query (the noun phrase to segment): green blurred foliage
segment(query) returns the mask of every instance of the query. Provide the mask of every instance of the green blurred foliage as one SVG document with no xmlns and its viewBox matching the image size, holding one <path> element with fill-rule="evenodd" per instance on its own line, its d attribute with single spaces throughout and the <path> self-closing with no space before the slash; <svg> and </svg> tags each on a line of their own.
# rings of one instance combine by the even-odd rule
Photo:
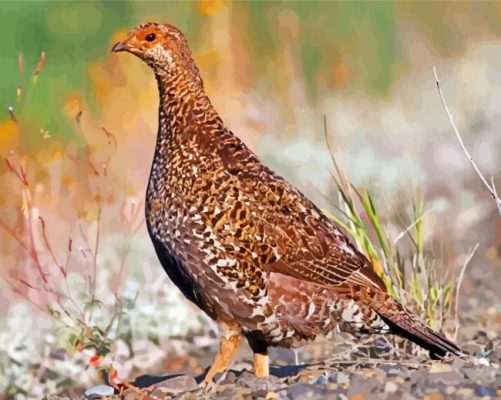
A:
<svg viewBox="0 0 501 400">
<path fill-rule="evenodd" d="M 69 121 L 61 117 L 61 110 L 65 94 L 72 91 L 79 91 L 88 96 L 91 90 L 86 72 L 87 62 L 104 56 L 108 51 L 110 37 L 119 26 L 133 22 L 126 16 L 131 15 L 132 9 L 129 2 L 72 2 L 19 1 L 2 3 L 1 22 L 0 29 L 3 40 L 0 52 L 0 90 L 2 94 L 0 101 L 0 108 L 4 114 L 9 104 L 16 108 L 15 99 L 16 88 L 20 81 L 18 70 L 18 52 L 23 54 L 26 79 L 30 79 L 30 75 L 36 66 L 41 52 L 47 52 L 47 63 L 42 76 L 32 88 L 29 97 L 30 115 L 35 115 L 38 125 L 53 132 L 71 132 Z"/>
<path fill-rule="evenodd" d="M 109 57 L 112 37 L 120 29 L 126 29 L 144 20 L 141 15 L 147 15 L 151 19 L 156 19 L 167 14 L 190 36 L 190 26 L 200 26 L 200 21 L 193 9 L 193 2 L 161 2 L 101 1 L 97 2 L 59 1 L 2 1 L 0 15 L 0 33 L 2 40 L 0 51 L 0 107 L 2 119 L 7 118 L 7 107 L 13 105 L 18 113 L 22 111 L 23 105 L 15 103 L 16 89 L 21 80 L 18 73 L 18 54 L 22 52 L 26 79 L 30 79 L 30 75 L 36 66 L 41 52 L 45 51 L 47 55 L 47 64 L 43 72 L 43 77 L 29 93 L 30 115 L 36 117 L 37 125 L 53 132 L 72 133 L 70 122 L 60 114 L 65 95 L 70 92 L 80 92 L 92 107 L 93 103 L 92 93 L 87 68 L 90 62 L 104 60 Z"/>
</svg>

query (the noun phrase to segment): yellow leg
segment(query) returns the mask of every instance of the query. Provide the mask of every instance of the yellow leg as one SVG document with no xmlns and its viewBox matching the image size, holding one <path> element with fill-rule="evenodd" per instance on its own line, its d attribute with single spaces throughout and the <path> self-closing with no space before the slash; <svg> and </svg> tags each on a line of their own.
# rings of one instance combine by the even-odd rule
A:
<svg viewBox="0 0 501 400">
<path fill-rule="evenodd" d="M 230 365 L 238 348 L 239 348 L 241 340 L 241 332 L 239 326 L 236 324 L 230 324 L 222 322 L 218 323 L 220 339 L 220 346 L 218 354 L 217 354 L 214 362 L 206 375 L 202 385 L 204 389 L 208 389 L 213 384 L 213 380 L 216 374 L 225 371 Z"/>
<path fill-rule="evenodd" d="M 267 354 L 266 355 L 257 353 L 254 353 L 254 368 L 255 376 L 258 377 L 265 377 L 269 376 L 269 358 Z"/>
</svg>

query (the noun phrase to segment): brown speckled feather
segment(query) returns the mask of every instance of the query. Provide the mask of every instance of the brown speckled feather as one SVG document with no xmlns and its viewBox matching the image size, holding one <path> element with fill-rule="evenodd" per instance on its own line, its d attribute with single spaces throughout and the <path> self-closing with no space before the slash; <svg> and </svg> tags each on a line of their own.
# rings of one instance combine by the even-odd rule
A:
<svg viewBox="0 0 501 400">
<path fill-rule="evenodd" d="M 352 332 L 395 332 L 407 337 L 439 355 L 448 351 L 459 352 L 456 346 L 434 332 L 390 297 L 366 257 L 358 251 L 336 225 L 296 188 L 261 163 L 254 153 L 225 126 L 205 93 L 201 77 L 182 33 L 172 25 L 151 23 L 140 26 L 131 32 L 123 49 L 119 45 L 115 50 L 126 50 L 140 57 L 154 70 L 160 92 L 159 128 L 155 153 L 146 198 L 146 218 L 149 231 L 159 257 L 167 273 L 184 294 L 214 319 L 237 325 L 247 335 L 254 350 L 268 345 L 295 346 L 320 334 L 325 334 L 337 327 Z"/>
</svg>

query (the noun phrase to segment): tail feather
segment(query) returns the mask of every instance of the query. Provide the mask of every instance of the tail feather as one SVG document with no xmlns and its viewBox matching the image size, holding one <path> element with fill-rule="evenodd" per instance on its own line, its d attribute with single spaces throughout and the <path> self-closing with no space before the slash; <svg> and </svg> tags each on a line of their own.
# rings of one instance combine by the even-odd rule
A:
<svg viewBox="0 0 501 400">
<path fill-rule="evenodd" d="M 429 351 L 431 359 L 441 359 L 448 353 L 458 356 L 462 356 L 467 355 L 458 346 L 449 340 L 443 335 L 434 331 L 423 322 L 420 318 L 406 310 L 404 307 L 389 297 L 385 302 L 385 304 L 374 308 L 380 317 L 387 323 L 393 333 L 397 334 L 415 343 L 421 347 Z"/>
</svg>

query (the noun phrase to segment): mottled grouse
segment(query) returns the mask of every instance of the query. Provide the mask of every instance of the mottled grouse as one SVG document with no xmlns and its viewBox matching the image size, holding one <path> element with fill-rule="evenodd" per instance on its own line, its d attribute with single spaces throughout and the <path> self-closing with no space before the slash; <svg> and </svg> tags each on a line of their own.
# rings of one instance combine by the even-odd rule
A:
<svg viewBox="0 0 501 400">
<path fill-rule="evenodd" d="M 337 325 L 343 331 L 370 333 L 396 333 L 429 350 L 432 357 L 442 357 L 447 353 L 462 354 L 459 348 L 392 299 L 366 257 L 358 251 L 338 227 L 298 190 L 261 163 L 254 153 L 226 127 L 205 93 L 202 80 L 184 36 L 176 27 L 167 24 L 147 23 L 134 28 L 124 41 L 116 43 L 111 50 L 130 52 L 146 62 L 154 70 L 160 96 L 158 137 L 146 197 L 146 219 L 149 232 L 159 258 L 167 274 L 187 298 L 198 306 L 217 322 L 220 330 L 220 350 L 206 377 L 206 383 L 211 382 L 216 374 L 226 369 L 239 345 L 242 335 L 246 337 L 254 353 L 255 375 L 264 377 L 269 373 L 267 351 L 268 346 L 293 347 L 333 330 Z"/>
</svg>

